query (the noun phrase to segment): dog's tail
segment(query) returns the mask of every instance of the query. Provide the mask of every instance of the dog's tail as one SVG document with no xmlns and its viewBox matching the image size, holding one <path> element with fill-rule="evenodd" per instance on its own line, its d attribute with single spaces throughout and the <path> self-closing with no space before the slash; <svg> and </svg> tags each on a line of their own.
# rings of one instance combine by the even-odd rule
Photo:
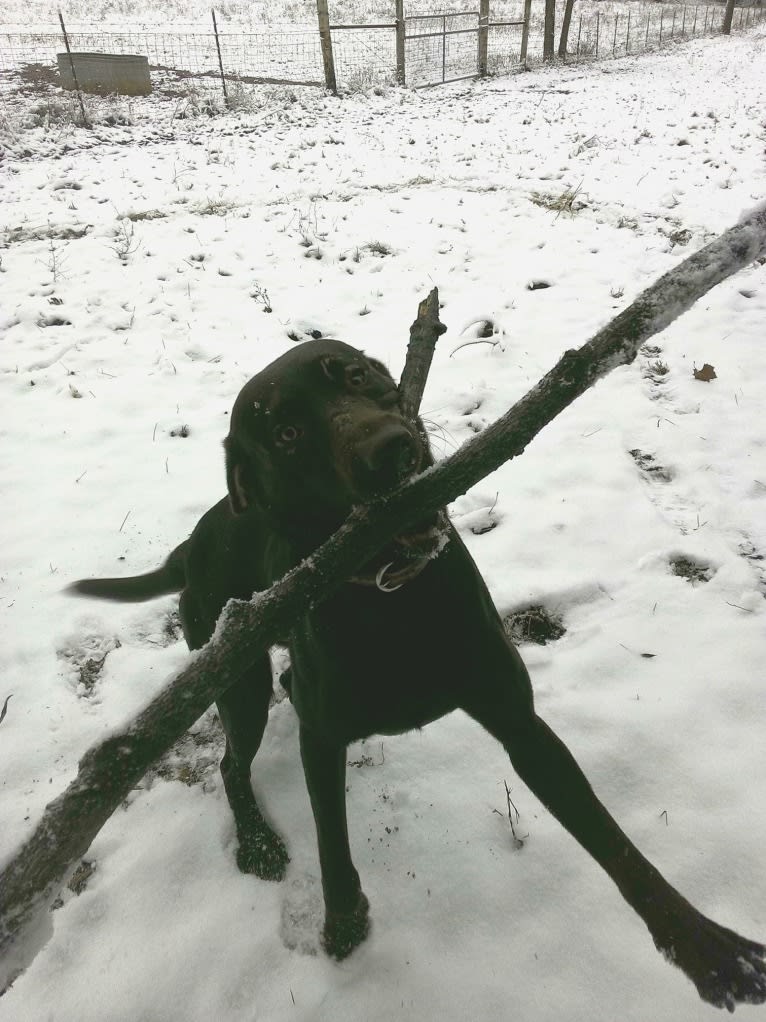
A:
<svg viewBox="0 0 766 1022">
<path fill-rule="evenodd" d="M 81 579 L 69 585 L 65 591 L 77 595 L 121 602 L 141 602 L 180 591 L 186 586 L 185 558 L 187 542 L 183 542 L 173 551 L 162 566 L 154 571 L 142 575 L 116 578 Z"/>
</svg>

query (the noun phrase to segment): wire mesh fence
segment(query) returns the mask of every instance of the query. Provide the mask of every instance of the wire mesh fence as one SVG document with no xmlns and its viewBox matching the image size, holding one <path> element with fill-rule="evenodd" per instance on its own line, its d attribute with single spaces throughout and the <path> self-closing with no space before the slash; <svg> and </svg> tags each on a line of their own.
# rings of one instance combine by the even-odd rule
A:
<svg viewBox="0 0 766 1022">
<path fill-rule="evenodd" d="M 321 51 L 316 31 L 307 29 L 293 32 L 219 32 L 220 60 L 214 32 L 68 32 L 71 51 L 142 55 L 148 58 L 151 70 L 182 79 L 194 78 L 220 80 L 222 66 L 227 77 L 247 83 L 276 82 L 324 86 Z M 28 63 L 55 66 L 57 53 L 65 49 L 62 33 L 0 33 L 0 63 L 4 70 L 17 69 Z"/>
<path fill-rule="evenodd" d="M 331 26 L 332 45 L 337 79 L 342 86 L 351 89 L 362 89 L 392 83 L 396 80 L 396 41 L 395 26 L 393 22 L 378 28 L 359 26 Z"/>
<path fill-rule="evenodd" d="M 72 51 L 147 56 L 155 87 L 195 87 L 222 90 L 222 79 L 244 85 L 266 83 L 324 86 L 326 70 L 317 24 L 240 29 L 230 21 L 222 32 L 200 28 L 193 31 L 76 30 L 68 34 Z M 722 3 L 681 4 L 627 3 L 616 0 L 577 0 L 569 34 L 567 57 L 578 59 L 628 55 L 681 39 L 721 32 L 724 16 Z M 476 76 L 480 71 L 480 31 L 479 2 L 470 0 L 413 0 L 405 6 L 404 33 L 405 83 L 414 87 Z M 367 88 L 397 80 L 397 47 L 393 0 L 380 3 L 387 10 L 389 20 L 364 25 L 329 23 L 337 84 L 343 88 Z M 531 0 L 527 54 L 522 49 L 524 0 L 491 0 L 486 40 L 486 72 L 501 73 L 542 57 L 544 0 Z M 61 31 L 0 31 L 0 70 L 14 74 L 35 65 L 53 76 L 57 54 L 65 49 Z M 756 3 L 735 8 L 732 30 L 745 30 L 763 21 L 766 7 Z M 556 22 L 558 34 L 565 0 L 557 0 Z"/>
<path fill-rule="evenodd" d="M 652 49 L 672 41 L 721 32 L 725 13 L 723 7 L 704 4 L 663 6 L 635 14 L 629 9 L 621 13 L 596 12 L 595 18 L 584 20 L 582 14 L 573 22 L 570 32 L 568 54 L 580 58 L 590 57 L 596 59 L 611 56 L 615 57 Z M 747 28 L 763 16 L 763 8 L 749 7 L 735 9 L 733 28 Z"/>
</svg>

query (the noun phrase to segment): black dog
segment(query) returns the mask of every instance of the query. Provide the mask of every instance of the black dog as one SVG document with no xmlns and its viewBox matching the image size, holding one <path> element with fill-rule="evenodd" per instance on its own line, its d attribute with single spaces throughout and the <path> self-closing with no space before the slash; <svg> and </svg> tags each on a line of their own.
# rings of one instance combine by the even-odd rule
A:
<svg viewBox="0 0 766 1022">
<path fill-rule="evenodd" d="M 287 638 L 292 666 L 284 680 L 300 721 L 300 749 L 316 824 L 326 911 L 323 940 L 327 953 L 343 959 L 368 933 L 368 904 L 349 850 L 344 789 L 347 744 L 375 733 L 395 734 L 419 727 L 460 707 L 503 744 L 518 775 L 614 881 L 624 898 L 645 922 L 658 949 L 693 981 L 703 999 L 732 1010 L 736 1001 L 760 1003 L 766 1000 L 766 948 L 708 920 L 680 895 L 636 849 L 602 805 L 567 748 L 535 712 L 531 683 L 521 658 L 509 640 L 478 570 L 453 527 L 431 519 L 399 538 L 323 604 L 295 622 Z M 134 578 L 79 581 L 72 587 L 81 594 L 123 601 L 142 600 L 181 590 L 180 609 L 186 641 L 193 650 L 208 642 L 225 602 L 266 589 L 337 530 L 352 508 L 387 492 L 432 462 L 421 423 L 406 422 L 399 408 L 397 387 L 385 367 L 342 342 L 321 339 L 296 347 L 255 376 L 237 396 L 225 445 L 228 495 L 204 515 L 192 534 L 156 572 Z M 266 879 L 282 879 L 289 859 L 284 844 L 264 819 L 252 793 L 250 771 L 266 725 L 273 680 L 266 655 L 255 669 L 230 687 L 217 703 L 227 740 L 221 771 L 238 832 L 238 867 Z"/>
</svg>

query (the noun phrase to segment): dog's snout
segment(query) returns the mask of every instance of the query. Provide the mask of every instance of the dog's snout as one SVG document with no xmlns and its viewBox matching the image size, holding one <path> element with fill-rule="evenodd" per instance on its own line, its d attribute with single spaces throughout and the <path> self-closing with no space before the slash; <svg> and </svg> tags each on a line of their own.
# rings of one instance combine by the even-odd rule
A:
<svg viewBox="0 0 766 1022">
<path fill-rule="evenodd" d="M 390 424 L 373 434 L 357 446 L 354 474 L 364 491 L 376 492 L 393 487 L 413 473 L 418 468 L 420 461 L 420 446 L 417 440 L 405 426 L 400 424 Z"/>
</svg>

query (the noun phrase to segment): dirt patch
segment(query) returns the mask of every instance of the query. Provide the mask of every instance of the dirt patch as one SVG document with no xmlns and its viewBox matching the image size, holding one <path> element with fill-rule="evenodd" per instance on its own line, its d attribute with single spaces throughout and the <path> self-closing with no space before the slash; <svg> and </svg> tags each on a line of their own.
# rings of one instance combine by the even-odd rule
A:
<svg viewBox="0 0 766 1022">
<path fill-rule="evenodd" d="M 96 686 L 103 672 L 107 657 L 112 651 L 121 647 L 118 637 L 109 637 L 93 635 L 84 637 L 75 644 L 57 650 L 57 657 L 67 663 L 75 674 L 77 694 L 85 699 L 93 696 Z"/>
<path fill-rule="evenodd" d="M 710 565 L 704 562 L 695 560 L 685 555 L 679 555 L 670 558 L 669 563 L 671 569 L 674 574 L 687 580 L 690 584 L 694 585 L 707 582 L 712 578 L 715 573 L 715 569 Z"/>
<path fill-rule="evenodd" d="M 0 247 L 7 247 L 14 243 L 44 240 L 72 240 L 81 238 L 88 234 L 91 229 L 90 225 L 74 226 L 60 226 L 49 224 L 44 227 L 34 228 L 15 227 L 4 230 L 0 236 Z"/>
<path fill-rule="evenodd" d="M 506 633 L 516 645 L 531 644 L 545 645 L 560 638 L 566 633 L 566 629 L 560 616 L 549 611 L 543 605 L 534 605 L 511 612 L 503 618 L 503 625 Z"/>
<path fill-rule="evenodd" d="M 766 559 L 759 549 L 757 549 L 750 539 L 744 538 L 739 547 L 740 554 L 754 567 L 759 579 L 758 588 L 762 595 L 766 598 Z"/>
<path fill-rule="evenodd" d="M 628 452 L 640 470 L 647 478 L 658 481 L 665 482 L 670 482 L 673 478 L 673 474 L 671 470 L 657 462 L 653 455 L 636 448 Z"/>
<path fill-rule="evenodd" d="M 33 93 L 43 94 L 48 92 L 51 87 L 56 87 L 60 86 L 60 81 L 57 67 L 36 62 L 31 62 L 22 65 L 15 76 L 20 84 L 20 92 L 28 94 Z"/>
<path fill-rule="evenodd" d="M 96 872 L 96 865 L 95 861 L 89 860 L 82 860 L 73 873 L 66 886 L 69 891 L 78 896 L 85 890 L 91 877 Z M 51 905 L 51 910 L 56 910 L 62 907 L 64 903 L 64 897 L 58 896 Z"/>
<path fill-rule="evenodd" d="M 203 789 L 214 786 L 220 760 L 223 754 L 225 743 L 224 733 L 217 714 L 211 712 L 198 722 L 193 731 L 186 732 L 175 744 L 150 770 L 140 787 L 149 787 L 156 777 L 166 781 L 178 781 L 190 787 L 194 785 L 202 785 Z"/>
</svg>

